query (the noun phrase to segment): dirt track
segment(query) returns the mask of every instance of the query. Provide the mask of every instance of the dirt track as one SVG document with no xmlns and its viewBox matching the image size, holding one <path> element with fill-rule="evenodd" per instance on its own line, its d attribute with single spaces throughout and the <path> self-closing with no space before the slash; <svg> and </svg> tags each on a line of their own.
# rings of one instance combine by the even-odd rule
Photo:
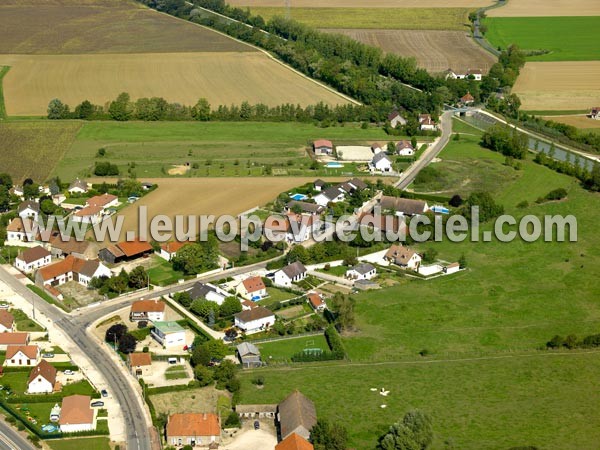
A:
<svg viewBox="0 0 600 450">
<path fill-rule="evenodd" d="M 600 15 L 600 2 L 596 0 L 509 0 L 505 6 L 489 10 L 487 15 L 490 17 L 516 17 L 579 16 L 596 16 Z"/>
</svg>

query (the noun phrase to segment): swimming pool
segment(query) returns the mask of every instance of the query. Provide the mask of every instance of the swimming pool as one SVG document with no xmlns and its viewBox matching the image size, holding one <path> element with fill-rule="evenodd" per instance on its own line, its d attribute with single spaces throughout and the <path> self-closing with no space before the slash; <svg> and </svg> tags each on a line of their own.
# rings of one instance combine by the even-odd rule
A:
<svg viewBox="0 0 600 450">
<path fill-rule="evenodd" d="M 435 205 L 431 207 L 431 211 L 435 213 L 448 214 L 450 213 L 449 209 L 443 206 L 439 205 Z"/>
<path fill-rule="evenodd" d="M 342 168 L 343 166 L 344 165 L 338 162 L 328 162 L 326 165 L 327 168 Z"/>
<path fill-rule="evenodd" d="M 296 201 L 301 201 L 307 199 L 307 196 L 303 194 L 297 193 L 296 194 L 290 195 L 290 198 Z"/>
</svg>

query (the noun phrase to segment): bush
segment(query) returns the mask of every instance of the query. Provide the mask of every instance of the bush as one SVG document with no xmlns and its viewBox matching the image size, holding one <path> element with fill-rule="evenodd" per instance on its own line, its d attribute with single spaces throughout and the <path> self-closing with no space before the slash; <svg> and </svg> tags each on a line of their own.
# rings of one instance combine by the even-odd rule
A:
<svg viewBox="0 0 600 450">
<path fill-rule="evenodd" d="M 115 176 L 119 175 L 119 170 L 117 165 L 107 162 L 96 162 L 94 168 L 94 175 L 99 176 Z"/>
<path fill-rule="evenodd" d="M 550 201 L 555 200 L 560 200 L 566 197 L 567 195 L 567 191 L 563 188 L 559 188 L 551 191 L 547 194 L 546 194 L 545 198 Z"/>
<path fill-rule="evenodd" d="M 224 423 L 224 428 L 240 428 L 241 426 L 241 422 L 239 417 L 237 413 L 233 411 L 231 411 Z"/>
</svg>

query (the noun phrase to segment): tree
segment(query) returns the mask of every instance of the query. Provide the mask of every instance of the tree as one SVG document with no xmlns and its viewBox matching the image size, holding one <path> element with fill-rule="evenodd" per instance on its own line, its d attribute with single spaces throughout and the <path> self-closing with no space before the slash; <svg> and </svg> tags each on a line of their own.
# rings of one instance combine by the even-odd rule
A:
<svg viewBox="0 0 600 450">
<path fill-rule="evenodd" d="M 111 102 L 109 106 L 109 113 L 110 117 L 114 120 L 121 121 L 126 121 L 130 119 L 132 115 L 133 109 L 130 99 L 129 93 L 123 93 L 119 94 L 116 100 Z"/>
<path fill-rule="evenodd" d="M 184 292 L 179 292 L 174 294 L 173 299 L 177 302 L 183 306 L 187 308 L 191 306 L 192 300 L 190 294 L 186 291 L 182 291 Z"/>
<path fill-rule="evenodd" d="M 457 194 L 456 194 L 450 199 L 449 204 L 450 206 L 454 207 L 458 207 L 462 205 L 463 204 L 463 200 L 461 196 Z"/>
<path fill-rule="evenodd" d="M 476 206 L 479 207 L 479 217 L 481 222 L 485 222 L 494 218 L 498 217 L 504 213 L 504 207 L 496 203 L 489 192 L 474 192 L 469 196 L 462 209 L 462 212 L 465 217 L 470 218 L 471 216 L 471 208 Z"/>
<path fill-rule="evenodd" d="M 40 202 L 40 209 L 44 214 L 49 215 L 53 214 L 57 208 L 57 207 L 53 202 L 53 201 L 49 199 L 45 199 Z"/>
<path fill-rule="evenodd" d="M 435 262 L 438 252 L 435 248 L 429 248 L 424 251 L 423 256 L 423 262 L 430 264 L 434 262 Z"/>
<path fill-rule="evenodd" d="M 207 348 L 203 345 L 196 345 L 193 349 L 191 357 L 191 361 L 192 365 L 197 366 L 207 366 L 210 364 L 211 360 L 210 354 Z"/>
<path fill-rule="evenodd" d="M 213 374 L 211 370 L 207 367 L 203 365 L 197 365 L 194 369 L 194 374 L 195 378 L 200 386 L 207 386 L 213 382 Z"/>
<path fill-rule="evenodd" d="M 233 327 L 228 329 L 225 332 L 225 336 L 231 341 L 235 340 L 237 338 L 238 334 L 237 330 Z"/>
<path fill-rule="evenodd" d="M 460 270 L 461 269 L 463 269 L 467 267 L 467 262 L 466 258 L 464 254 L 462 254 L 458 261 Z"/>
<path fill-rule="evenodd" d="M 342 330 L 352 329 L 355 323 L 354 306 L 354 300 L 348 296 L 338 292 L 333 297 L 331 301 L 331 305 L 336 314 L 336 322 Z"/>
<path fill-rule="evenodd" d="M 172 261 L 173 269 L 182 271 L 186 274 L 197 274 L 217 267 L 218 255 L 218 247 L 215 239 L 211 237 L 207 242 L 190 244 L 185 246 L 177 252 L 177 255 L 173 257 Z"/>
<path fill-rule="evenodd" d="M 192 117 L 197 120 L 202 121 L 206 121 L 210 120 L 211 106 L 207 99 L 201 97 L 193 108 L 192 113 Z"/>
<path fill-rule="evenodd" d="M 422 412 L 416 410 L 414 411 L 409 411 L 404 417 L 402 421 L 391 425 L 389 431 L 379 440 L 379 448 L 385 450 L 426 450 L 431 444 L 433 440 L 433 431 L 430 419 Z"/>
<path fill-rule="evenodd" d="M 136 348 L 137 341 L 133 335 L 129 333 L 125 333 L 118 342 L 118 347 L 120 352 L 127 354 L 134 352 Z"/>
<path fill-rule="evenodd" d="M 290 250 L 285 257 L 286 264 L 290 264 L 299 261 L 306 265 L 309 261 L 309 255 L 308 250 L 304 247 L 300 245 L 294 245 Z"/>
<path fill-rule="evenodd" d="M 61 100 L 55 98 L 49 102 L 47 110 L 47 118 L 53 120 L 64 119 L 68 117 L 70 111 L 68 105 L 63 104 Z"/>
<path fill-rule="evenodd" d="M 220 306 L 220 315 L 223 317 L 228 317 L 232 316 L 237 313 L 242 311 L 242 307 L 240 301 L 235 297 L 227 297 Z"/>
<path fill-rule="evenodd" d="M 215 312 L 219 312 L 219 305 L 215 302 L 211 301 L 201 298 L 200 298 L 193 301 L 190 306 L 190 310 L 195 314 L 199 316 L 204 320 L 208 320 L 211 311 Z"/>
<path fill-rule="evenodd" d="M 6 187 L 8 189 L 10 189 L 13 185 L 12 177 L 7 173 L 0 173 L 0 185 L 2 185 Z"/>
<path fill-rule="evenodd" d="M 315 450 L 346 450 L 347 446 L 347 430 L 342 426 L 336 423 L 332 424 L 324 419 L 318 419 L 314 427 L 311 429 L 310 436 L 312 442 Z"/>
<path fill-rule="evenodd" d="M 228 360 L 223 360 L 221 364 L 215 367 L 214 372 L 214 377 L 216 381 L 226 385 L 235 377 L 236 373 L 236 367 L 232 361 Z"/>
<path fill-rule="evenodd" d="M 127 326 L 121 323 L 113 325 L 106 331 L 105 336 L 105 341 L 111 343 L 119 341 L 128 331 Z"/>
<path fill-rule="evenodd" d="M 129 274 L 129 281 L 128 283 L 130 288 L 136 289 L 140 289 L 148 286 L 148 275 L 146 271 L 143 266 L 136 266 Z"/>
<path fill-rule="evenodd" d="M 75 116 L 80 119 L 89 120 L 91 119 L 94 113 L 94 107 L 92 103 L 87 100 L 85 100 L 75 108 Z"/>
</svg>

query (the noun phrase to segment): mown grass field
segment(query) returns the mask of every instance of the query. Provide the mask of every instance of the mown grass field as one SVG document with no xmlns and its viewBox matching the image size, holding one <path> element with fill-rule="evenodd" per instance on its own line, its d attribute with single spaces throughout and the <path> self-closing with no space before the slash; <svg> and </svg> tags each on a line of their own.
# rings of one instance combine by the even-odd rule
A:
<svg viewBox="0 0 600 450">
<path fill-rule="evenodd" d="M 596 17 L 522 17 L 500 18 L 488 18 L 483 22 L 489 27 L 485 37 L 493 46 L 505 48 L 512 44 L 516 44 L 522 49 L 527 51 L 540 50 L 547 50 L 551 53 L 527 57 L 531 61 L 579 61 L 596 60 L 600 57 L 598 47 L 596 30 L 600 29 L 600 16 Z"/>
<path fill-rule="evenodd" d="M 292 356 L 307 349 L 314 349 L 318 348 L 324 351 L 329 351 L 329 345 L 323 335 L 314 336 L 290 339 L 280 341 L 263 343 L 258 345 L 261 352 L 262 359 L 268 363 L 271 362 L 275 362 L 290 361 Z"/>
<path fill-rule="evenodd" d="M 59 440 L 54 440 L 46 441 L 51 450 L 79 450 L 83 448 L 87 450 L 110 450 L 109 437 L 93 437 L 91 438 L 78 438 Z"/>
<path fill-rule="evenodd" d="M 341 169 L 328 169 L 310 170 L 311 160 L 305 151 L 313 140 L 320 138 L 332 139 L 335 143 L 370 143 L 387 138 L 381 129 L 372 128 L 364 130 L 357 125 L 348 125 L 344 127 L 319 128 L 311 124 L 286 123 L 204 122 L 133 122 L 129 123 L 107 122 L 86 123 L 56 169 L 55 174 L 69 180 L 79 176 L 89 176 L 95 162 L 102 160 L 117 164 L 123 174 L 127 173 L 128 163 L 135 162 L 135 172 L 138 177 L 168 177 L 174 166 L 190 164 L 189 171 L 184 171 L 184 176 L 201 177 L 236 176 L 264 176 L 266 165 L 282 165 L 273 169 L 273 174 L 285 176 L 339 176 L 353 170 L 350 164 Z M 99 148 L 106 148 L 106 157 L 95 158 Z"/>
<path fill-rule="evenodd" d="M 317 28 L 330 28 L 385 29 L 432 30 L 466 30 L 468 22 L 468 9 L 460 8 L 348 8 L 325 7 L 327 8 L 292 8 L 291 17 L 298 21 Z M 285 9 L 276 7 L 251 7 L 251 11 L 267 19 L 276 15 L 285 16 Z"/>
<path fill-rule="evenodd" d="M 468 271 L 428 281 L 400 278 L 398 284 L 386 289 L 356 295 L 357 330 L 343 337 L 351 363 L 273 368 L 243 374 L 242 402 L 255 403 L 278 401 L 293 389 L 299 389 L 314 400 L 319 414 L 347 426 L 353 448 L 374 449 L 377 437 L 410 408 L 421 408 L 432 417 L 436 434 L 435 449 L 445 448 L 444 440 L 452 440 L 455 449 L 505 449 L 515 446 L 533 445 L 546 449 L 571 449 L 594 448 L 600 435 L 593 423 L 600 419 L 598 403 L 598 380 L 591 376 L 600 364 L 599 353 L 587 354 L 575 351 L 560 356 L 542 349 L 551 336 L 573 334 L 581 337 L 600 332 L 600 289 L 595 275 L 600 259 L 600 243 L 597 239 L 596 226 L 600 196 L 583 190 L 573 179 L 534 164 L 530 156 L 516 176 L 499 185 L 496 177 L 481 180 L 480 188 L 492 191 L 497 201 L 505 206 L 507 213 L 516 215 L 574 214 L 578 222 L 578 241 L 574 243 L 540 242 L 446 242 L 419 244 L 418 251 L 434 247 L 442 260 L 455 261 L 464 253 L 468 266 Z M 467 129 L 463 129 L 465 149 L 450 146 L 445 158 L 475 158 L 473 144 L 465 139 Z M 559 186 L 568 190 L 567 200 L 537 205 L 534 201 Z M 259 373 L 265 378 L 265 389 L 257 390 L 249 381 Z M 493 170 L 503 171 L 503 158 L 492 157 L 490 164 Z M 468 178 L 479 169 L 465 163 L 462 170 L 462 177 Z M 383 387 L 392 393 L 387 397 L 381 397 L 369 389 Z M 524 209 L 516 208 L 524 199 L 531 205 Z M 486 150 L 481 149 L 477 159 L 487 159 Z M 571 419 L 583 415 L 588 418 L 584 421 Z"/>
<path fill-rule="evenodd" d="M 35 181 L 41 183 L 48 178 L 59 161 L 73 142 L 82 124 L 77 122 L 69 122 L 51 123 L 47 121 L 24 121 L 22 122 L 0 122 L 0 155 L 2 155 L 2 170 L 7 172 L 12 176 L 15 183 L 20 183 L 26 178 L 31 178 Z"/>
</svg>

